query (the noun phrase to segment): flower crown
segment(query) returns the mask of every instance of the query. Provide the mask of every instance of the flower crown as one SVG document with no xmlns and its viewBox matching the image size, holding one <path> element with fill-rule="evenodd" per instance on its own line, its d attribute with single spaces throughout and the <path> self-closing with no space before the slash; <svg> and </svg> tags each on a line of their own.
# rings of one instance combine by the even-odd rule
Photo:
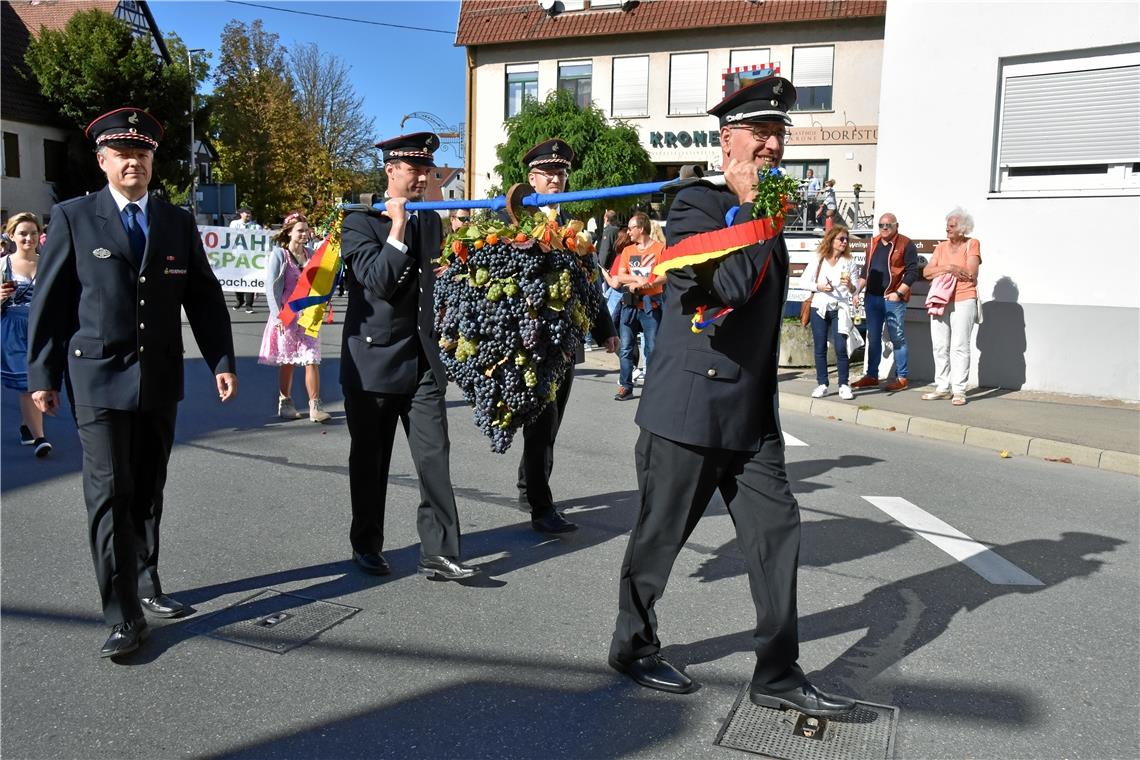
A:
<svg viewBox="0 0 1140 760">
<path fill-rule="evenodd" d="M 303 213 L 297 212 L 292 212 L 285 217 L 283 224 L 283 226 L 289 226 L 289 225 L 299 221 L 307 221 L 307 219 Z"/>
</svg>

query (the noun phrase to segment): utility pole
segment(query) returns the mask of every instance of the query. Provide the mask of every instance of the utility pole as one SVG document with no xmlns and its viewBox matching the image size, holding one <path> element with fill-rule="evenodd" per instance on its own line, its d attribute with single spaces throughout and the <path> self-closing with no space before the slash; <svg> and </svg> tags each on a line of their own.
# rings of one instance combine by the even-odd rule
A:
<svg viewBox="0 0 1140 760">
<path fill-rule="evenodd" d="M 196 164 L 195 133 L 194 125 L 196 90 L 196 79 L 193 69 L 193 54 L 198 53 L 205 53 L 205 49 L 198 48 L 196 49 L 187 49 L 188 71 L 191 81 L 190 110 L 189 116 L 190 126 L 190 170 L 191 174 L 190 195 L 190 205 L 195 224 L 197 224 L 197 197 L 198 173 Z"/>
</svg>

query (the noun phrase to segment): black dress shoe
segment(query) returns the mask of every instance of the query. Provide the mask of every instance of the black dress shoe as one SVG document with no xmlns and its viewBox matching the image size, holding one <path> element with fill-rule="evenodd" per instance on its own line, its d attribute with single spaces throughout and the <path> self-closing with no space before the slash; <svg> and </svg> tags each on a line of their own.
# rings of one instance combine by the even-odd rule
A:
<svg viewBox="0 0 1140 760">
<path fill-rule="evenodd" d="M 389 564 L 380 552 L 353 552 L 353 561 L 366 573 L 374 575 L 389 575 L 391 571 Z"/>
<path fill-rule="evenodd" d="M 623 662 L 613 657 L 609 658 L 609 665 L 616 670 L 627 675 L 638 684 L 648 688 L 675 693 L 688 693 L 696 687 L 693 681 L 658 654 L 653 654 L 628 662 Z"/>
<path fill-rule="evenodd" d="M 176 618 L 186 614 L 191 610 L 188 606 L 168 596 L 162 594 L 156 597 L 148 597 L 140 598 L 140 604 L 145 611 L 157 617 L 164 618 Z"/>
<path fill-rule="evenodd" d="M 100 658 L 113 658 L 123 656 L 137 650 L 149 633 L 149 629 L 144 617 L 134 620 L 114 625 L 110 635 L 100 651 Z"/>
<path fill-rule="evenodd" d="M 757 706 L 779 709 L 794 709 L 812 717 L 832 717 L 841 716 L 852 711 L 857 704 L 854 699 L 838 695 L 831 695 L 821 691 L 808 681 L 787 691 L 772 692 L 751 686 L 749 692 L 750 700 Z"/>
<path fill-rule="evenodd" d="M 546 534 L 561 534 L 575 531 L 579 528 L 576 524 L 567 520 L 555 509 L 551 509 L 549 512 L 539 515 L 532 515 L 531 524 L 533 529 L 538 532 Z"/>
<path fill-rule="evenodd" d="M 453 581 L 451 580 L 464 580 L 472 577 L 480 573 L 477 568 L 464 565 L 446 556 L 425 555 L 420 558 L 418 565 L 419 572 L 427 576 L 432 580 Z"/>
</svg>

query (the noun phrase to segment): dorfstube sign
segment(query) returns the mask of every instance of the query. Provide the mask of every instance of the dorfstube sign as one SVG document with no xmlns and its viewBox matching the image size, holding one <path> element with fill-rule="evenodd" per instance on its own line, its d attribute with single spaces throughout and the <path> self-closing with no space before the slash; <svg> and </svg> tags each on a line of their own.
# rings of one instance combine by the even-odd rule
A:
<svg viewBox="0 0 1140 760">
<path fill-rule="evenodd" d="M 832 127 L 794 127 L 790 129 L 789 144 L 794 146 L 809 145 L 842 145 L 877 144 L 877 125 L 847 125 Z M 649 149 L 679 149 L 697 147 L 719 147 L 719 130 L 697 130 L 667 131 L 648 130 Z"/>
</svg>

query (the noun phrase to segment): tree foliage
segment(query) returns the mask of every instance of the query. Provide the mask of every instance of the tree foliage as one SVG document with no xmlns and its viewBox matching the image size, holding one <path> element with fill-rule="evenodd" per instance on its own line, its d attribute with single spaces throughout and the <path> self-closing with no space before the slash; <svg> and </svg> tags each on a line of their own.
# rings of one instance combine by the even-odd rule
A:
<svg viewBox="0 0 1140 760">
<path fill-rule="evenodd" d="M 67 121 L 80 130 L 100 114 L 128 105 L 146 109 L 164 125 L 165 133 L 155 157 L 154 182 L 179 189 L 189 186 L 189 127 L 187 116 L 192 88 L 205 76 L 204 64 L 197 65 L 193 73 L 186 67 L 185 47 L 176 35 L 169 35 L 166 41 L 172 60 L 169 64 L 156 54 L 148 38 L 134 36 L 128 24 L 98 9 L 74 13 L 63 30 L 41 29 L 39 35 L 31 40 L 24 58 L 41 91 Z M 69 168 L 67 181 L 56 192 L 61 199 L 101 187 L 105 181 L 80 138 L 69 139 Z"/>
<path fill-rule="evenodd" d="M 311 168 L 311 156 L 319 150 L 315 130 L 303 119 L 298 107 L 295 88 L 278 35 L 264 31 L 259 19 L 248 26 L 234 19 L 225 26 L 221 40 L 221 58 L 215 76 L 215 95 L 213 99 L 212 124 L 219 156 L 218 179 L 236 184 L 239 202 L 250 207 L 256 220 L 271 224 L 293 208 L 302 208 L 311 215 L 319 213 L 320 198 L 316 198 L 305 174 Z"/>
<path fill-rule="evenodd" d="M 339 201 L 370 168 L 369 159 L 374 157 L 373 141 L 374 121 L 365 114 L 363 97 L 357 95 L 349 80 L 349 66 L 337 56 L 321 51 L 314 42 L 291 48 L 289 55 L 290 68 L 296 87 L 296 98 L 301 119 L 313 129 L 319 151 L 310 156 L 309 193 L 315 207 Z"/>
<path fill-rule="evenodd" d="M 521 159 L 533 146 L 545 140 L 557 137 L 568 143 L 576 153 L 575 165 L 570 170 L 568 189 L 587 189 L 617 186 L 647 181 L 653 177 L 654 168 L 633 127 L 619 120 L 611 124 L 597 107 L 582 108 L 577 104 L 572 94 L 563 90 L 555 90 L 544 101 L 526 100 L 520 112 L 506 121 L 507 140 L 495 149 L 500 162 L 495 169 L 501 180 L 501 186 L 492 188 L 492 194 L 498 194 L 515 183 L 526 182 L 528 172 Z M 564 211 L 577 218 L 600 217 L 607 208 L 625 211 L 644 198 L 631 197 L 565 204 Z"/>
</svg>

